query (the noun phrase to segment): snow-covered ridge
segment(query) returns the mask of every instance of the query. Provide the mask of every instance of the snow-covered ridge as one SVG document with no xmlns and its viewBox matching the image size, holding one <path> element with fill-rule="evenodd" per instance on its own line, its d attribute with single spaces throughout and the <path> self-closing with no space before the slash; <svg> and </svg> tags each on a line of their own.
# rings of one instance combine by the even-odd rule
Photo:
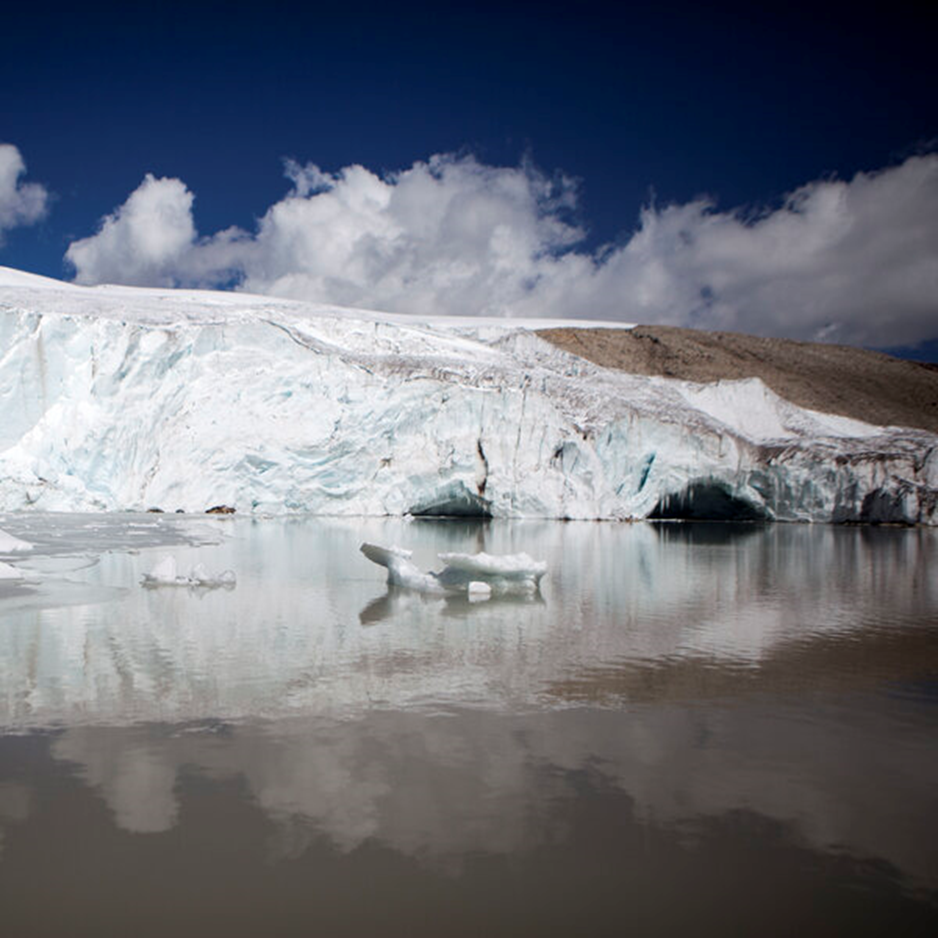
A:
<svg viewBox="0 0 938 938">
<path fill-rule="evenodd" d="M 332 318 L 370 322 L 396 323 L 402 326 L 426 326 L 457 331 L 461 329 L 502 331 L 515 325 L 515 321 L 494 317 L 418 316 L 312 302 L 304 302 L 237 291 L 158 288 L 146 288 L 118 285 L 83 286 L 0 266 L 0 309 L 9 310 L 18 308 L 38 312 L 49 312 L 154 325 L 173 325 L 183 321 L 203 323 L 250 321 L 269 312 L 288 319 L 313 319 Z M 566 320 L 525 318 L 526 329 L 554 328 L 572 324 Z M 575 324 L 582 327 L 620 329 L 634 327 L 630 324 L 598 320 L 577 320 Z"/>
<path fill-rule="evenodd" d="M 450 513 L 583 518 L 635 518 L 682 515 L 827 521 L 882 520 L 935 523 L 938 500 L 938 438 L 923 431 L 880 427 L 803 409 L 778 397 L 758 379 L 704 385 L 606 370 L 551 346 L 529 331 L 547 324 L 528 320 L 422 319 L 230 293 L 77 286 L 0 269 L 0 509 L 89 510 L 146 509 L 200 511 L 223 502 L 242 511 L 381 515 Z"/>
</svg>

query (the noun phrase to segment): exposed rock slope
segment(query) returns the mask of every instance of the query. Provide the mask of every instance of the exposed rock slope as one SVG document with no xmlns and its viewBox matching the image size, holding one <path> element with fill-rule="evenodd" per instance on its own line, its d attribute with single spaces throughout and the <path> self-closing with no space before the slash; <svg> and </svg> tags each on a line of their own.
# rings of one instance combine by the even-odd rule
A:
<svg viewBox="0 0 938 938">
<path fill-rule="evenodd" d="M 897 359 L 886 354 L 845 346 L 801 342 L 724 332 L 709 332 L 666 326 L 638 326 L 630 330 L 560 328 L 541 330 L 539 334 L 556 346 L 602 366 L 634 374 L 662 376 L 697 382 L 758 378 L 780 396 L 804 408 L 838 414 L 880 425 L 915 427 L 938 433 L 938 366 Z"/>
</svg>

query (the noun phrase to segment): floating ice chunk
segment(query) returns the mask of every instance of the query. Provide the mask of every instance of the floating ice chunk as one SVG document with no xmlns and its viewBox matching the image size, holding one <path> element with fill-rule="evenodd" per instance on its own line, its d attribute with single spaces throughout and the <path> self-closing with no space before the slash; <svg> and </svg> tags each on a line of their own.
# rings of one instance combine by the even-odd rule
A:
<svg viewBox="0 0 938 938">
<path fill-rule="evenodd" d="M 481 552 L 476 554 L 456 553 L 442 553 L 438 555 L 445 565 L 444 569 L 436 575 L 438 581 L 451 590 L 468 590 L 470 583 L 481 583 L 487 585 L 492 593 L 500 595 L 517 594 L 534 594 L 538 591 L 540 581 L 547 571 L 547 562 L 536 561 L 525 553 L 497 556 Z"/>
<path fill-rule="evenodd" d="M 476 554 L 456 553 L 442 553 L 437 555 L 449 569 L 475 574 L 479 578 L 497 578 L 509 580 L 534 579 L 537 583 L 547 572 L 547 562 L 536 561 L 525 553 L 497 556 L 481 552 Z"/>
<path fill-rule="evenodd" d="M 0 554 L 6 554 L 29 551 L 33 548 L 32 544 L 26 541 L 20 539 L 0 529 Z"/>
<path fill-rule="evenodd" d="M 15 567 L 0 560 L 0 581 L 5 580 L 21 580 L 23 576 L 22 572 Z"/>
<path fill-rule="evenodd" d="M 533 593 L 537 591 L 540 580 L 547 572 L 547 563 L 534 560 L 526 554 L 498 556 L 486 554 L 443 553 L 438 555 L 445 565 L 440 572 L 423 573 L 410 560 L 411 552 L 398 547 L 386 548 L 364 542 L 360 548 L 363 554 L 375 563 L 388 568 L 388 584 L 430 593 L 472 592 L 470 588 L 474 583 L 477 597 L 482 595 L 481 587 L 487 587 L 489 596 L 493 593 Z"/>
<path fill-rule="evenodd" d="M 479 602 L 488 600 L 491 597 L 492 591 L 490 584 L 480 581 L 469 581 L 467 588 L 468 598 L 470 602 Z"/>
<path fill-rule="evenodd" d="M 205 567 L 201 562 L 190 569 L 189 580 L 195 583 L 200 583 L 209 579 L 209 576 Z"/>
<path fill-rule="evenodd" d="M 208 574 L 203 565 L 200 564 L 190 570 L 189 579 L 191 585 L 209 588 L 215 588 L 225 586 L 234 586 L 236 583 L 236 576 L 234 572 L 230 570 L 226 570 L 216 575 L 212 575 Z"/>
<path fill-rule="evenodd" d="M 367 543 L 363 543 L 359 549 L 369 560 L 388 569 L 387 584 L 429 593 L 443 593 L 444 589 L 433 574 L 422 573 L 409 559 L 412 555 L 411 551 L 395 546 L 387 548 Z"/>
<path fill-rule="evenodd" d="M 408 560 L 412 557 L 413 552 L 409 550 L 395 546 L 387 547 L 383 547 L 365 542 L 360 547 L 361 552 L 369 559 L 378 564 L 390 568 L 391 563 L 397 564 L 399 560 Z"/>
<path fill-rule="evenodd" d="M 215 588 L 224 586 L 229 587 L 236 585 L 236 575 L 230 569 L 216 575 L 210 575 L 201 563 L 194 566 L 188 576 L 178 574 L 175 558 L 166 554 L 150 573 L 144 573 L 142 580 L 142 585 L 151 587 L 160 586 L 184 586 L 210 588 Z"/>
<path fill-rule="evenodd" d="M 177 565 L 174 557 L 170 555 L 165 555 L 149 574 L 144 574 L 142 582 L 146 585 L 176 585 L 179 578 L 177 576 Z"/>
</svg>

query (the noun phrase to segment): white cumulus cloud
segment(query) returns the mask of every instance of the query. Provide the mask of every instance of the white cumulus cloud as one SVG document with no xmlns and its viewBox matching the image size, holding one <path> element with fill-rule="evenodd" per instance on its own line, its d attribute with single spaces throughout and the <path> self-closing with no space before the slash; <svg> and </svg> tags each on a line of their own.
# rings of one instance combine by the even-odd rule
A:
<svg viewBox="0 0 938 938">
<path fill-rule="evenodd" d="M 413 313 L 508 314 L 529 290 L 545 256 L 568 248 L 582 238 L 583 232 L 560 217 L 575 201 L 572 181 L 548 178 L 530 166 L 499 168 L 485 166 L 470 157 L 437 156 L 383 179 L 361 166 L 349 166 L 333 176 L 322 173 L 317 166 L 287 165 L 295 190 L 267 211 L 253 240 L 236 247 L 245 290 Z"/>
<path fill-rule="evenodd" d="M 98 234 L 73 244 L 67 251 L 78 281 L 209 286 L 234 282 L 252 292 L 418 314 L 498 315 L 601 318 L 730 329 L 754 333 L 875 345 L 911 343 L 938 335 L 938 155 L 917 156 L 878 172 L 812 182 L 791 193 L 778 208 L 755 214 L 719 210 L 710 199 L 642 209 L 632 235 L 592 253 L 582 248 L 585 233 L 572 219 L 578 204 L 576 183 L 561 175 L 548 176 L 527 163 L 515 168 L 486 166 L 470 156 L 437 155 L 400 172 L 380 176 L 357 164 L 329 174 L 314 165 L 287 164 L 292 190 L 264 213 L 253 234 L 234 228 L 200 239 L 195 233 L 191 195 L 180 180 L 147 178 L 120 208 L 104 220 Z"/>
<path fill-rule="evenodd" d="M 22 183 L 21 178 L 25 173 L 26 167 L 18 148 L 11 144 L 0 144 L 0 243 L 2 243 L 3 232 L 15 227 L 33 224 L 42 218 L 46 213 L 49 195 L 45 187 L 37 183 Z"/>
<path fill-rule="evenodd" d="M 76 282 L 87 284 L 106 282 L 155 286 L 173 286 L 185 277 L 181 273 L 187 253 L 193 249 L 196 233 L 192 212 L 193 196 L 179 179 L 157 178 L 148 173 L 142 183 L 116 211 L 104 218 L 96 235 L 71 243 L 65 257 L 77 270 Z"/>
</svg>

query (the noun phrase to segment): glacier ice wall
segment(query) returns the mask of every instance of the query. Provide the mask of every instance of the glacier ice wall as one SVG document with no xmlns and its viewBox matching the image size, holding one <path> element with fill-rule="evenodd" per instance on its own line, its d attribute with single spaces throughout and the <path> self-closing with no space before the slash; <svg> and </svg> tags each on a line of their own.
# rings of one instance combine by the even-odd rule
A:
<svg viewBox="0 0 938 938">
<path fill-rule="evenodd" d="M 755 379 L 703 386 L 606 370 L 569 355 L 511 324 L 429 323 L 243 296 L 58 285 L 62 288 L 0 288 L 0 510 L 201 510 L 224 503 L 242 512 L 278 513 L 296 511 L 341 515 L 464 514 L 552 518 L 745 517 L 783 520 L 936 522 L 938 499 L 938 437 L 923 431 L 879 427 L 795 407 Z"/>
</svg>

